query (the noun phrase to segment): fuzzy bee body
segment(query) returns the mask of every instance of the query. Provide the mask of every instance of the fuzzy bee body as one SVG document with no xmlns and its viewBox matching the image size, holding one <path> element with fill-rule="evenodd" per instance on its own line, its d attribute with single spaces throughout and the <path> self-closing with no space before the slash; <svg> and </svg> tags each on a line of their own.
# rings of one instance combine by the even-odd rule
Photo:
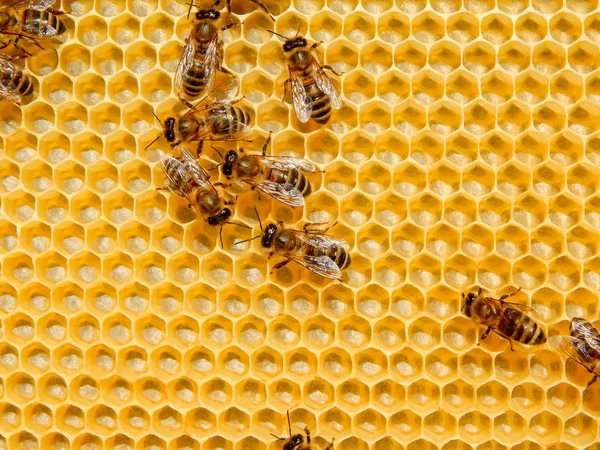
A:
<svg viewBox="0 0 600 450">
<path fill-rule="evenodd" d="M 245 154 L 242 148 L 237 152 L 233 150 L 228 151 L 224 158 L 221 166 L 222 173 L 229 179 L 237 178 L 275 199 L 291 206 L 299 206 L 304 205 L 304 197 L 310 194 L 312 190 L 311 185 L 304 173 L 311 173 L 316 171 L 314 165 L 307 159 L 284 156 L 266 156 L 266 150 L 270 141 L 270 135 L 262 148 L 262 154 Z"/>
<path fill-rule="evenodd" d="M 341 238 L 323 234 L 336 224 L 329 225 L 325 224 L 306 224 L 303 230 L 287 229 L 281 225 L 270 224 L 265 227 L 261 236 L 261 247 L 270 250 L 270 256 L 277 254 L 286 259 L 274 266 L 272 271 L 279 269 L 292 261 L 296 262 L 315 273 L 327 278 L 341 279 L 341 271 L 349 266 L 351 262 L 348 244 Z"/>
<path fill-rule="evenodd" d="M 0 98 L 5 98 L 18 104 L 20 103 L 22 96 L 27 96 L 33 92 L 33 84 L 28 74 L 21 68 L 8 59 L 0 56 Z"/>
<path fill-rule="evenodd" d="M 180 196 L 187 199 L 192 208 L 200 215 L 206 218 L 207 222 L 213 226 L 222 224 L 232 216 L 232 210 L 226 206 L 233 204 L 233 202 L 225 200 L 210 181 L 208 174 L 205 170 L 201 168 L 193 156 L 186 150 L 182 148 L 182 158 L 167 157 L 162 162 L 162 168 L 169 182 L 168 189 Z"/>
<path fill-rule="evenodd" d="M 65 32 L 66 28 L 65 24 L 61 21 L 56 12 L 46 9 L 40 10 L 27 7 L 21 8 L 7 7 L 9 8 L 0 8 L 0 34 L 13 35 L 33 40 L 40 39 L 48 39 L 53 38 Z"/>
<path fill-rule="evenodd" d="M 316 45 L 309 46 L 305 38 L 301 37 L 285 40 L 283 49 L 288 59 L 289 78 L 285 85 L 289 82 L 291 86 L 293 107 L 299 120 L 305 123 L 311 118 L 319 124 L 326 124 L 329 120 L 333 109 L 339 108 L 342 104 L 340 96 L 328 75 L 324 73 L 325 68 L 334 70 L 327 66 L 321 66 L 313 55 L 313 51 Z"/>
<path fill-rule="evenodd" d="M 531 308 L 516 303 L 506 302 L 505 298 L 515 295 L 520 289 L 513 293 L 505 295 L 497 299 L 483 295 L 483 290 L 480 288 L 477 294 L 471 292 L 466 295 L 462 294 L 464 301 L 462 308 L 463 313 L 471 319 L 488 327 L 481 337 L 483 341 L 491 331 L 509 340 L 512 348 L 512 341 L 518 342 L 529 345 L 538 345 L 546 342 L 546 337 L 542 327 L 525 313 L 532 311 Z"/>
<path fill-rule="evenodd" d="M 586 390 L 595 383 L 600 375 L 600 334 L 596 328 L 589 322 L 580 318 L 573 318 L 570 324 L 570 336 L 559 336 L 557 337 L 560 348 L 567 354 L 567 356 L 582 366 L 593 375 L 592 379 L 587 384 Z"/>
</svg>

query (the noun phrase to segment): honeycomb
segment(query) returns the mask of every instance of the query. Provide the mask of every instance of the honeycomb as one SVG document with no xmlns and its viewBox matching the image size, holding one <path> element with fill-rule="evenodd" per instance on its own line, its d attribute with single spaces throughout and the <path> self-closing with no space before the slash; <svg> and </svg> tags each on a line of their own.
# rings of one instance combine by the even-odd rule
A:
<svg viewBox="0 0 600 450">
<path fill-rule="evenodd" d="M 69 36 L 26 60 L 36 84 L 36 97 L 21 108 L 3 101 L 0 111 L 0 231 L 0 449 L 276 450 L 282 447 L 270 434 L 287 436 L 286 410 L 290 410 L 293 430 L 308 426 L 321 447 L 335 437 L 337 450 L 599 449 L 600 382 L 584 391 L 592 375 L 546 346 L 510 350 L 508 342 L 492 334 L 478 347 L 479 327 L 460 314 L 460 293 L 480 285 L 497 295 L 523 287 L 516 300 L 531 305 L 549 335 L 567 334 L 570 317 L 583 317 L 598 324 L 598 292 L 600 288 L 600 120 L 600 9 L 596 0 L 263 0 L 277 20 L 275 25 L 253 2 L 233 0 L 233 15 L 244 23 L 225 32 L 225 65 L 237 75 L 258 136 L 245 149 L 258 150 L 270 130 L 273 134 L 272 153 L 307 157 L 326 171 L 311 178 L 315 189 L 303 208 L 293 209 L 245 190 L 238 198 L 235 220 L 255 228 L 224 227 L 224 248 L 218 244 L 218 231 L 195 219 L 181 198 L 154 190 L 165 180 L 158 161 L 172 150 L 162 141 L 146 149 L 160 128 L 155 119 L 177 104 L 172 78 L 190 25 L 184 0 L 62 0 Z M 278 258 L 268 259 L 256 243 L 233 245 L 258 233 L 253 204 L 264 218 L 299 227 L 306 221 L 339 220 L 332 232 L 350 242 L 352 262 L 341 283 L 320 278 L 293 263 L 269 275 Z M 266 31 L 274 26 L 279 34 L 301 33 L 324 44 L 316 49 L 319 60 L 345 74 L 333 78 L 345 101 L 327 126 L 300 123 L 281 96 L 287 74 L 280 41 Z M 209 167 L 219 160 L 209 147 L 204 156 Z"/>
</svg>

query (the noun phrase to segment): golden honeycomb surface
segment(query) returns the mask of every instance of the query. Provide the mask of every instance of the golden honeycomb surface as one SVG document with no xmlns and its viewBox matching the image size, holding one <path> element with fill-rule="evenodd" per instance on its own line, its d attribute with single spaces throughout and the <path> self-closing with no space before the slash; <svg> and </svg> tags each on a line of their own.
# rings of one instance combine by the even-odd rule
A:
<svg viewBox="0 0 600 450">
<path fill-rule="evenodd" d="M 160 130 L 152 112 L 162 117 L 178 103 L 172 80 L 190 26 L 184 0 L 62 0 L 68 34 L 26 61 L 35 80 L 36 98 L 21 107 L 3 101 L 0 110 L 0 268 L 0 449 L 129 449 L 276 450 L 282 445 L 269 434 L 287 436 L 286 410 L 290 410 L 293 430 L 307 425 L 322 447 L 334 437 L 336 450 L 599 449 L 600 383 L 584 391 L 591 375 L 546 345 L 511 351 L 508 342 L 492 335 L 478 347 L 479 327 L 460 314 L 460 293 L 479 285 L 497 295 L 523 287 L 515 300 L 532 306 L 549 336 L 566 333 L 572 316 L 598 322 L 600 219 L 600 9 L 596 0 L 264 0 L 277 24 L 248 0 L 232 0 L 233 18 L 244 23 L 225 32 L 224 64 L 237 75 L 258 137 L 245 148 L 259 149 L 268 132 L 273 131 L 272 153 L 307 157 L 326 171 L 311 178 L 315 189 L 303 208 L 293 209 L 245 190 L 239 195 L 235 220 L 255 228 L 224 227 L 224 248 L 218 244 L 218 231 L 195 219 L 181 198 L 154 190 L 165 180 L 158 161 L 172 150 L 163 142 L 145 149 Z M 352 261 L 342 283 L 324 280 L 292 264 L 269 275 L 276 258 L 268 259 L 256 242 L 233 245 L 258 233 L 254 204 L 263 218 L 299 227 L 306 221 L 340 221 L 332 232 L 350 242 Z M 318 43 L 317 57 L 344 74 L 333 78 L 345 101 L 327 126 L 300 123 L 281 96 L 287 72 L 279 39 L 265 31 L 272 28 L 288 36 L 299 32 Z M 210 147 L 203 152 L 212 166 L 219 158 Z"/>
</svg>

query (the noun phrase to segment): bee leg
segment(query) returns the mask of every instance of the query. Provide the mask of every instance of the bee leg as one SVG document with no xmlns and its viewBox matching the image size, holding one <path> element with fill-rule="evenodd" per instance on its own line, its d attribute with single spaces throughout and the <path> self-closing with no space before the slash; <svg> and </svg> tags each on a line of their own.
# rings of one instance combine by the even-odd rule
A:
<svg viewBox="0 0 600 450">
<path fill-rule="evenodd" d="M 282 102 L 284 102 L 287 95 L 288 85 L 291 84 L 291 80 L 289 79 L 287 79 L 284 84 L 284 91 L 282 99 Z"/>
<path fill-rule="evenodd" d="M 271 14 L 267 7 L 259 0 L 250 0 L 251 2 L 256 4 L 258 6 L 275 22 L 275 19 Z"/>
<path fill-rule="evenodd" d="M 274 271 L 280 269 L 292 261 L 290 259 L 286 259 L 286 260 L 280 262 L 273 266 L 273 267 L 270 272 L 271 275 Z M 309 437 L 308 435 L 307 438 Z"/>
<path fill-rule="evenodd" d="M 306 441 L 309 445 L 311 442 L 311 436 L 310 431 L 308 427 L 306 427 L 305 426 L 304 431 L 306 435 Z"/>
<path fill-rule="evenodd" d="M 179 99 L 186 107 L 190 109 L 194 109 L 194 105 L 180 96 Z"/>
<path fill-rule="evenodd" d="M 312 46 L 310 48 L 311 52 L 313 50 L 322 44 L 323 44 L 323 41 L 319 41 L 319 42 L 312 44 Z"/>
<path fill-rule="evenodd" d="M 270 252 L 268 255 L 268 259 L 270 259 L 274 254 L 274 252 Z"/>
<path fill-rule="evenodd" d="M 513 344 L 513 341 L 511 340 L 509 340 L 509 344 L 510 344 L 511 351 L 515 351 Z"/>
<path fill-rule="evenodd" d="M 262 156 L 264 156 L 266 155 L 266 151 L 268 147 L 269 143 L 270 144 L 272 132 L 269 132 L 269 135 L 262 148 Z"/>
<path fill-rule="evenodd" d="M 221 72 L 227 75 L 234 76 L 234 74 L 226 68 L 222 66 L 219 69 Z"/>
<path fill-rule="evenodd" d="M 341 76 L 345 73 L 343 72 L 339 73 L 334 69 L 331 66 L 327 65 L 323 65 L 322 68 L 325 69 L 329 70 L 333 73 L 338 76 Z"/>
<path fill-rule="evenodd" d="M 221 28 L 221 31 L 224 31 L 238 25 L 242 25 L 244 23 L 242 22 L 233 22 Z"/>
<path fill-rule="evenodd" d="M 325 233 L 335 226 L 338 223 L 337 220 L 332 223 L 328 222 L 308 223 L 304 224 L 303 229 L 303 230 L 306 234 L 313 233 Z M 323 226 L 323 225 L 327 225 L 323 228 L 319 228 Z"/>
<path fill-rule="evenodd" d="M 484 332 L 480 338 L 478 345 L 480 345 L 481 341 L 485 340 L 489 334 L 492 330 L 492 328 L 490 327 L 488 327 L 485 332 Z"/>
<path fill-rule="evenodd" d="M 334 445 L 335 438 L 333 438 L 330 443 L 326 446 L 324 450 L 332 450 Z"/>
<path fill-rule="evenodd" d="M 201 154 L 203 150 L 203 140 L 201 140 L 198 145 L 197 148 L 197 156 L 198 158 Z"/>
<path fill-rule="evenodd" d="M 53 14 L 58 16 L 59 15 L 63 15 L 68 14 L 64 11 L 56 10 L 52 8 L 48 8 L 45 10 Z"/>
<path fill-rule="evenodd" d="M 17 38 L 14 42 L 10 41 L 9 40 L 9 44 L 12 42 L 15 49 L 17 49 L 21 51 L 26 56 L 32 56 L 32 54 L 19 46 L 18 44 L 19 40 L 19 38 Z"/>
<path fill-rule="evenodd" d="M 224 247 L 222 235 L 223 225 L 221 225 L 219 232 L 219 237 L 221 248 L 222 250 Z"/>
<path fill-rule="evenodd" d="M 269 434 L 274 437 L 278 440 L 284 440 L 284 441 L 288 439 L 281 437 L 280 437 L 272 433 Z"/>
<path fill-rule="evenodd" d="M 221 182 L 216 182 L 212 185 L 216 187 L 222 187 L 224 188 L 232 186 L 230 185 L 232 184 L 228 184 Z"/>
<path fill-rule="evenodd" d="M 593 377 L 588 383 L 586 387 L 586 390 L 590 388 L 590 386 L 594 384 L 597 380 L 597 376 L 595 374 Z"/>
<path fill-rule="evenodd" d="M 520 286 L 517 290 L 510 294 L 506 294 L 502 295 L 499 299 L 499 301 L 502 301 L 506 299 L 507 298 L 511 297 L 515 295 L 521 291 L 521 287 Z"/>
</svg>

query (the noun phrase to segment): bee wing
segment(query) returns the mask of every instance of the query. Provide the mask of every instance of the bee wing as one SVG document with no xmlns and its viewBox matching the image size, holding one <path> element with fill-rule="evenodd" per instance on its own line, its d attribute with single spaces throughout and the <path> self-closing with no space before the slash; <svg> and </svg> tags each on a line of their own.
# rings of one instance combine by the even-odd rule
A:
<svg viewBox="0 0 600 450">
<path fill-rule="evenodd" d="M 326 94 L 330 97 L 332 108 L 337 109 L 341 107 L 342 103 L 340 95 L 338 91 L 334 85 L 331 79 L 325 72 L 322 66 L 313 58 L 311 65 L 313 70 L 314 77 L 318 87 Z"/>
<path fill-rule="evenodd" d="M 55 0 L 23 0 L 23 1 L 19 3 L 28 3 L 28 7 L 29 7 L 35 10 L 42 11 L 52 6 L 55 2 Z"/>
<path fill-rule="evenodd" d="M 307 94 L 301 78 L 296 74 L 298 73 L 289 66 L 289 77 L 291 84 L 293 106 L 299 120 L 304 123 L 309 121 L 312 111 L 312 100 Z"/>
<path fill-rule="evenodd" d="M 181 150 L 184 169 L 188 171 L 196 183 L 201 186 L 209 189 L 216 190 L 210 181 L 210 176 L 208 172 L 200 166 L 198 162 L 194 156 L 186 149 L 182 147 Z"/>
<path fill-rule="evenodd" d="M 270 167 L 282 170 L 288 170 L 295 169 L 300 171 L 312 173 L 317 170 L 315 166 L 309 161 L 303 158 L 292 157 L 288 156 L 269 156 L 255 155 L 257 159 L 258 159 Z"/>
<path fill-rule="evenodd" d="M 569 357 L 589 370 L 592 371 L 595 366 L 595 359 L 600 356 L 597 352 L 590 348 L 583 340 L 575 338 L 571 336 L 556 336 L 555 338 L 561 350 L 565 352 Z"/>
<path fill-rule="evenodd" d="M 22 27 L 23 31 L 23 34 L 28 35 L 35 37 L 41 37 L 52 38 L 57 36 L 57 30 L 53 27 L 40 21 L 37 21 L 32 24 L 28 23 L 24 23 Z"/>
<path fill-rule="evenodd" d="M 185 74 L 192 65 L 194 60 L 195 48 L 193 40 L 191 34 L 187 39 L 182 54 L 175 76 L 175 87 L 177 92 L 182 92 L 183 90 L 184 78 Z"/>
<path fill-rule="evenodd" d="M 16 103 L 20 103 L 21 99 L 20 95 L 16 94 L 16 93 L 5 88 L 0 85 L 0 97 Z M 0 73 L 12 73 L 17 69 L 13 63 L 4 56 L 0 56 Z"/>
<path fill-rule="evenodd" d="M 187 185 L 189 177 L 186 172 L 184 163 L 177 159 L 167 155 L 161 162 L 162 169 L 169 182 L 169 189 L 176 194 L 181 196 L 185 196 L 184 187 Z"/>
<path fill-rule="evenodd" d="M 596 328 L 589 322 L 582 319 L 572 322 L 573 331 L 571 335 L 584 341 L 591 347 L 595 349 L 600 352 L 600 334 Z"/>
<path fill-rule="evenodd" d="M 289 253 L 282 255 L 285 257 L 299 264 L 317 274 L 327 278 L 337 279 L 341 278 L 341 272 L 338 266 L 327 256 L 317 256 L 295 253 Z"/>
<path fill-rule="evenodd" d="M 343 239 L 336 236 L 327 235 L 320 233 L 306 233 L 301 230 L 293 230 L 294 234 L 301 240 L 308 245 L 316 247 L 323 249 L 327 249 L 333 246 L 336 246 L 344 249 L 348 251 L 350 248 L 347 242 Z"/>
<path fill-rule="evenodd" d="M 229 77 L 224 81 L 213 87 L 207 94 L 194 104 L 192 108 L 188 112 L 188 113 L 196 111 L 203 111 L 217 106 L 231 103 L 231 102 L 236 95 L 239 88 L 239 85 L 237 79 L 233 77 Z"/>
<path fill-rule="evenodd" d="M 249 179 L 244 181 L 262 192 L 281 202 L 293 207 L 300 206 L 304 206 L 305 202 L 301 192 L 291 185 L 285 185 L 276 183 L 266 180 L 258 182 L 252 179 Z"/>
<path fill-rule="evenodd" d="M 486 297 L 486 299 L 500 309 L 509 307 L 520 311 L 527 314 L 537 315 L 534 309 L 526 305 L 521 304 L 512 302 L 503 301 L 490 297 Z"/>
</svg>

